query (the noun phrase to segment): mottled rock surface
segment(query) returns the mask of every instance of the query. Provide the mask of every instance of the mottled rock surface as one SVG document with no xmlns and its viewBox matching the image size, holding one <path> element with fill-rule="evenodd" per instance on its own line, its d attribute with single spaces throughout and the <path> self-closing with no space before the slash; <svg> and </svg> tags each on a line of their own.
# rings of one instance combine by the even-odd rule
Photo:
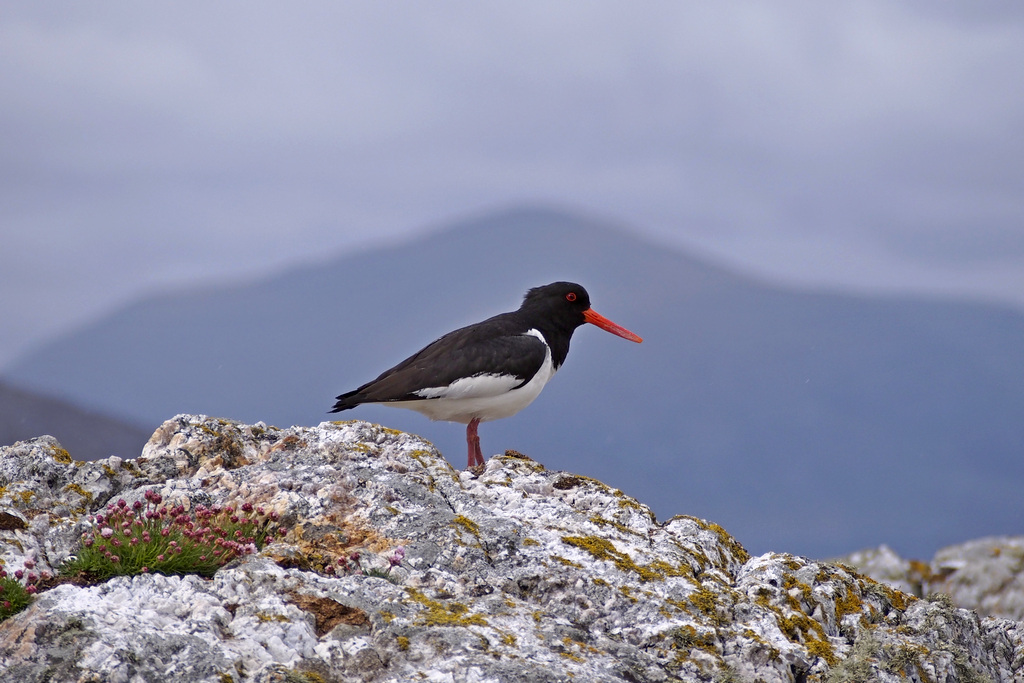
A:
<svg viewBox="0 0 1024 683">
<path fill-rule="evenodd" d="M 40 569 L 53 569 L 72 552 L 90 514 L 117 497 L 132 503 L 149 490 L 190 505 L 249 501 L 277 511 L 291 531 L 283 540 L 220 570 L 212 579 L 142 574 L 85 587 L 67 584 L 42 592 L 28 610 L 0 623 L 0 668 L 8 680 L 35 681 L 311 681 L 587 682 L 748 681 L 1015 681 L 1024 676 L 1024 623 L 979 616 L 944 599 L 922 600 L 839 565 L 781 554 L 752 557 L 721 527 L 697 518 L 678 517 L 659 523 L 645 505 L 588 477 L 552 471 L 513 451 L 489 460 L 481 474 L 454 471 L 428 442 L 364 422 L 323 423 L 320 427 L 279 429 L 196 416 L 178 416 L 160 427 L 137 460 L 73 461 L 54 439 L 40 438 L 0 450 L 0 556 L 9 567 L 33 557 Z M 383 567 L 397 546 L 406 547 L 406 561 L 386 579 L 358 574 L 328 576 L 316 571 L 330 560 L 359 551 L 365 566 Z"/>
<path fill-rule="evenodd" d="M 1024 537 L 995 536 L 975 540 L 941 549 L 930 562 L 903 559 L 886 546 L 854 553 L 842 560 L 866 575 L 917 596 L 926 596 L 933 593 L 946 593 L 957 606 L 975 610 L 981 615 L 1024 621 Z"/>
</svg>

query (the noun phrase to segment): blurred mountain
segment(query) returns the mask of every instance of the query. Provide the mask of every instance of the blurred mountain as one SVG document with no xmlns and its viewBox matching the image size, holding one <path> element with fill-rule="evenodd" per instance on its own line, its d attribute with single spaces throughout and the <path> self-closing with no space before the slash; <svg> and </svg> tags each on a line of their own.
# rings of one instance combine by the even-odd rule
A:
<svg viewBox="0 0 1024 683">
<path fill-rule="evenodd" d="M 76 460 L 95 460 L 114 455 L 124 458 L 137 457 L 153 432 L 133 424 L 75 406 L 67 402 L 16 388 L 0 381 L 0 445 L 10 445 L 16 442 L 44 435 L 55 436 Z"/>
<path fill-rule="evenodd" d="M 892 297 L 883 298 L 783 288 L 740 275 L 585 216 L 535 208 L 483 215 L 406 243 L 309 265 L 243 285 L 203 288 L 148 298 L 34 351 L 5 370 L 16 383 L 151 426 L 182 411 L 281 425 L 314 424 L 326 418 L 335 395 L 361 384 L 449 330 L 516 307 L 527 288 L 557 280 L 576 280 L 589 289 L 595 310 L 646 338 L 637 346 L 587 325 L 577 331 L 568 361 L 534 404 L 513 418 L 481 426 L 484 455 L 514 448 L 551 467 L 586 473 L 650 503 L 661 517 L 687 513 L 720 522 L 755 554 L 770 548 L 821 557 L 885 543 L 905 556 L 929 557 L 942 546 L 981 536 L 1020 533 L 1024 512 L 1024 418 L 1024 314 L 996 306 Z M 465 463 L 464 427 L 385 407 L 362 407 L 338 417 L 367 419 L 420 434 L 433 441 L 458 468 Z"/>
</svg>

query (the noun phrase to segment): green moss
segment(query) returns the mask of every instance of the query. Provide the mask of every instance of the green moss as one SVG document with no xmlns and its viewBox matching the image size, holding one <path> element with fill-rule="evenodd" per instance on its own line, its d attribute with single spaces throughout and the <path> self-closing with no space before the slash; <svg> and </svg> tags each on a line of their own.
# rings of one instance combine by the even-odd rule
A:
<svg viewBox="0 0 1024 683">
<path fill-rule="evenodd" d="M 848 587 L 842 597 L 837 597 L 835 606 L 836 612 L 836 618 L 838 622 L 845 616 L 849 614 L 855 614 L 861 612 L 863 606 L 863 602 L 860 597 L 852 588 Z"/>
<path fill-rule="evenodd" d="M 905 611 L 911 603 L 915 602 L 918 598 L 904 593 L 889 586 L 875 581 L 867 577 L 860 577 L 865 586 L 863 591 L 866 596 L 873 596 L 897 610 L 901 612 Z"/>
<path fill-rule="evenodd" d="M 525 546 L 538 546 L 541 544 L 534 539 L 529 537 L 523 539 L 522 544 Z"/>
<path fill-rule="evenodd" d="M 621 494 L 621 491 L 616 491 L 616 495 L 618 498 L 617 504 L 619 508 L 626 509 L 632 509 L 645 514 L 653 521 L 656 521 L 652 511 L 634 499 L 623 494 Z"/>
<path fill-rule="evenodd" d="M 311 671 L 298 671 L 292 670 L 284 673 L 284 683 L 328 683 L 319 673 Z"/>
<path fill-rule="evenodd" d="M 674 566 L 662 560 L 654 560 L 646 566 L 653 571 L 659 572 L 668 577 L 686 577 L 693 578 L 693 573 L 691 567 L 685 564 Z"/>
<path fill-rule="evenodd" d="M 65 486 L 62 490 L 68 491 L 72 491 L 85 499 L 86 501 L 91 502 L 93 499 L 93 495 L 78 484 L 72 483 Z"/>
<path fill-rule="evenodd" d="M 121 469 L 127 471 L 136 477 L 142 477 L 142 472 L 136 463 L 132 460 L 124 460 L 121 465 Z"/>
<path fill-rule="evenodd" d="M 783 579 L 783 586 L 786 592 L 785 599 L 788 605 L 795 610 L 799 611 L 803 611 L 803 606 L 800 601 L 791 593 L 795 589 L 800 593 L 804 603 L 810 606 L 814 603 L 812 588 L 807 584 L 801 582 L 791 575 L 786 575 Z"/>
<path fill-rule="evenodd" d="M 765 587 L 759 587 L 755 594 L 755 603 L 762 607 L 771 608 L 772 591 Z"/>
<path fill-rule="evenodd" d="M 722 527 L 715 523 L 706 523 L 706 527 L 717 535 L 720 541 L 730 552 L 738 562 L 743 563 L 747 562 L 750 558 L 750 556 L 743 546 Z"/>
<path fill-rule="evenodd" d="M 255 615 L 260 622 L 281 622 L 290 623 L 291 620 L 286 616 L 278 614 L 272 614 L 264 612 L 257 612 Z"/>
<path fill-rule="evenodd" d="M 62 464 L 70 464 L 74 461 L 66 449 L 59 447 L 53 447 L 53 459 Z"/>
<path fill-rule="evenodd" d="M 830 642 L 824 639 L 816 639 L 814 640 L 809 640 L 806 646 L 809 654 L 824 659 L 829 666 L 833 667 L 837 665 L 839 661 Z"/>
<path fill-rule="evenodd" d="M 404 636 L 397 636 L 397 643 L 400 650 L 404 651 L 408 651 L 410 647 L 410 641 L 408 637 Z"/>
<path fill-rule="evenodd" d="M 452 523 L 462 527 L 475 536 L 479 538 L 480 531 L 479 529 L 479 525 L 463 515 L 459 514 L 452 519 Z"/>
<path fill-rule="evenodd" d="M 411 599 L 425 607 L 426 611 L 420 615 L 420 624 L 431 626 L 459 626 L 463 627 L 473 625 L 489 626 L 482 614 L 467 614 L 469 608 L 461 603 L 451 603 L 447 605 L 427 597 L 416 589 L 408 586 L 406 590 Z"/>
<path fill-rule="evenodd" d="M 583 565 L 558 555 L 551 555 L 550 559 L 554 560 L 566 566 L 573 567 L 573 568 L 582 569 Z"/>
<path fill-rule="evenodd" d="M 669 632 L 669 636 L 676 647 L 688 649 L 696 648 L 717 655 L 717 636 L 712 632 L 700 633 L 693 625 L 684 625 Z"/>
<path fill-rule="evenodd" d="M 685 613 L 689 613 L 689 604 L 683 601 L 670 598 L 666 598 L 665 601 L 668 605 L 670 605 L 674 607 L 680 611 Z"/>
<path fill-rule="evenodd" d="M 592 555 L 595 559 L 611 561 L 622 571 L 637 573 L 641 581 L 664 580 L 665 574 L 649 565 L 643 566 L 636 564 L 628 554 L 619 552 L 611 542 L 606 539 L 595 536 L 566 536 L 561 538 L 562 542 L 582 549 Z"/>
<path fill-rule="evenodd" d="M 711 616 L 716 614 L 716 597 L 713 592 L 704 588 L 700 588 L 688 597 L 689 601 L 701 612 L 707 615 Z"/>
<path fill-rule="evenodd" d="M 594 515 L 589 518 L 590 522 L 602 527 L 610 526 L 624 533 L 631 534 L 642 538 L 644 535 L 627 527 L 627 526 L 615 521 L 606 519 L 598 515 Z"/>
</svg>

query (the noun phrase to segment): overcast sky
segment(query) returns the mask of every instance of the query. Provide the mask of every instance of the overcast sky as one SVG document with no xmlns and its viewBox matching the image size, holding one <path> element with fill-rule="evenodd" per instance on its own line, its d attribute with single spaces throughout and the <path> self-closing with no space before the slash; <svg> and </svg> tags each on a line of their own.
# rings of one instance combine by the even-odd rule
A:
<svg viewBox="0 0 1024 683">
<path fill-rule="evenodd" d="M 783 281 L 983 298 L 1024 305 L 1024 2 L 665 2 L 493 3 L 195 2 L 1 2 L 0 16 L 0 369 L 22 350 L 142 295 L 181 285 L 246 278 L 432 229 L 452 219 L 522 201 L 560 204 L 621 222 L 653 237 Z"/>
</svg>

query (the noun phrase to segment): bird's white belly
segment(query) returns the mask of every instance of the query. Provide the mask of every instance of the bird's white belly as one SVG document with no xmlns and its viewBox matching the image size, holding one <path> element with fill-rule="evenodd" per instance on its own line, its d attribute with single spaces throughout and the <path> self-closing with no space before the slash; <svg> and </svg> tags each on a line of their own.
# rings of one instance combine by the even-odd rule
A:
<svg viewBox="0 0 1024 683">
<path fill-rule="evenodd" d="M 519 381 L 515 377 L 489 374 L 460 379 L 446 387 L 429 388 L 418 392 L 425 400 L 388 402 L 381 404 L 415 410 L 434 420 L 450 421 L 467 424 L 474 419 L 489 421 L 509 417 L 517 413 L 532 402 L 555 373 L 549 350 L 543 364 L 529 382 L 518 388 L 510 389 Z"/>
</svg>

